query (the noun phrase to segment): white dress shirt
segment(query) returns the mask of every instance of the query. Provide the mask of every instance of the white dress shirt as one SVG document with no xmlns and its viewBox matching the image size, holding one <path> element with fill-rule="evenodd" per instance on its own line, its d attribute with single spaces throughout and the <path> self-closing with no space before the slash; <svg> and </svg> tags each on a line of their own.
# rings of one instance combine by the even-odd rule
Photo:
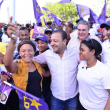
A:
<svg viewBox="0 0 110 110">
<path fill-rule="evenodd" d="M 102 52 L 101 61 L 105 64 L 110 67 L 110 40 L 107 40 L 103 42 L 102 47 Z"/>
<path fill-rule="evenodd" d="M 72 98 L 77 95 L 78 91 L 78 86 L 76 78 L 78 65 L 79 57 L 77 50 L 73 49 L 66 48 L 63 55 L 62 59 L 61 60 L 60 56 L 51 50 L 47 50 L 47 51 L 43 53 L 38 56 L 34 57 L 34 59 L 32 60 L 36 61 L 41 64 L 47 64 L 49 68 L 52 78 L 51 83 L 51 89 L 53 96 L 57 98 L 58 99 L 63 100 L 67 100 L 71 98 Z"/>
</svg>

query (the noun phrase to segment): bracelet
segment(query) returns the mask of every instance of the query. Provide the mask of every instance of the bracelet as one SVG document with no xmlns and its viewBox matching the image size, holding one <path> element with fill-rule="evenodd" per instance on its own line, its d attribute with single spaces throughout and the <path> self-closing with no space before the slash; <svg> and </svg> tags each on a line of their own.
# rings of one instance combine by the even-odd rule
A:
<svg viewBox="0 0 110 110">
<path fill-rule="evenodd" d="M 5 73 L 7 72 L 3 71 L 2 70 L 1 75 L 5 76 L 8 80 L 9 81 L 13 80 L 12 79 L 12 75 L 9 73 Z"/>
</svg>

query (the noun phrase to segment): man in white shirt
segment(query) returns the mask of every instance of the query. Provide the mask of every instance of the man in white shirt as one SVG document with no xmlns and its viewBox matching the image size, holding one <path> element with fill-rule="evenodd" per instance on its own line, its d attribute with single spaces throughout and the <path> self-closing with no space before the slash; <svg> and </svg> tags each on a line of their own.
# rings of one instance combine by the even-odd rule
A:
<svg viewBox="0 0 110 110">
<path fill-rule="evenodd" d="M 107 32 L 108 40 L 104 41 L 104 43 L 102 45 L 102 61 L 101 59 L 102 62 L 110 67 L 110 21 L 106 21 L 108 22 L 101 24 L 100 28 L 101 27 L 102 28 L 106 28 L 107 30 Z"/>
<path fill-rule="evenodd" d="M 67 47 L 72 48 L 77 48 L 75 49 L 79 50 L 79 48 L 81 41 L 86 39 L 89 38 L 94 39 L 101 43 L 100 39 L 98 37 L 94 35 L 89 34 L 90 26 L 89 22 L 85 21 L 86 20 L 82 20 L 78 22 L 77 27 L 78 28 L 77 35 L 71 38 L 67 46 Z"/>
<path fill-rule="evenodd" d="M 48 50 L 45 52 L 34 58 L 33 60 L 36 61 L 41 64 L 47 64 L 49 68 L 51 75 L 51 89 L 52 93 L 51 100 L 51 110 L 63 110 L 65 108 L 67 110 L 77 110 L 77 102 L 78 86 L 76 78 L 78 62 L 79 62 L 79 56 L 77 50 L 68 48 L 66 47 L 67 41 L 67 35 L 65 31 L 61 30 L 57 30 L 55 31 L 54 31 L 51 37 L 51 45 L 53 50 Z"/>
</svg>

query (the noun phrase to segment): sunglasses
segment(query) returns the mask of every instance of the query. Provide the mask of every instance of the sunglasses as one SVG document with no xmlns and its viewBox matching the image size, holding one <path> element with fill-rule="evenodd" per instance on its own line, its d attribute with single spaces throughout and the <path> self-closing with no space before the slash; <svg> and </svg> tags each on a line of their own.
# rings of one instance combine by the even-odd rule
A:
<svg viewBox="0 0 110 110">
<path fill-rule="evenodd" d="M 95 47 L 92 39 L 88 38 L 87 39 L 83 40 L 87 42 L 91 41 L 93 45 L 93 46 L 95 50 Z"/>
</svg>

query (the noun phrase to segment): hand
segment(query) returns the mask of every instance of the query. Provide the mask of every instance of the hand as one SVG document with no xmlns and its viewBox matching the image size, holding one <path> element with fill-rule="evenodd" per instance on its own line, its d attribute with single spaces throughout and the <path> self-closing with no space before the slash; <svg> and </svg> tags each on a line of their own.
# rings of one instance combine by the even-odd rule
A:
<svg viewBox="0 0 110 110">
<path fill-rule="evenodd" d="M 3 81 L 8 81 L 8 78 L 2 75 L 0 75 L 0 79 L 3 84 Z"/>
<path fill-rule="evenodd" d="M 12 17 L 10 17 L 10 23 L 9 21 L 8 26 L 7 33 L 8 37 L 15 41 L 16 41 L 19 35 L 19 26 L 18 28 L 17 23 L 13 24 L 15 23 L 12 23 Z M 16 35 L 14 36 L 16 37 L 12 37 L 12 34 Z"/>
<path fill-rule="evenodd" d="M 65 27 L 67 25 L 65 21 L 62 21 L 62 23 Z"/>
</svg>

